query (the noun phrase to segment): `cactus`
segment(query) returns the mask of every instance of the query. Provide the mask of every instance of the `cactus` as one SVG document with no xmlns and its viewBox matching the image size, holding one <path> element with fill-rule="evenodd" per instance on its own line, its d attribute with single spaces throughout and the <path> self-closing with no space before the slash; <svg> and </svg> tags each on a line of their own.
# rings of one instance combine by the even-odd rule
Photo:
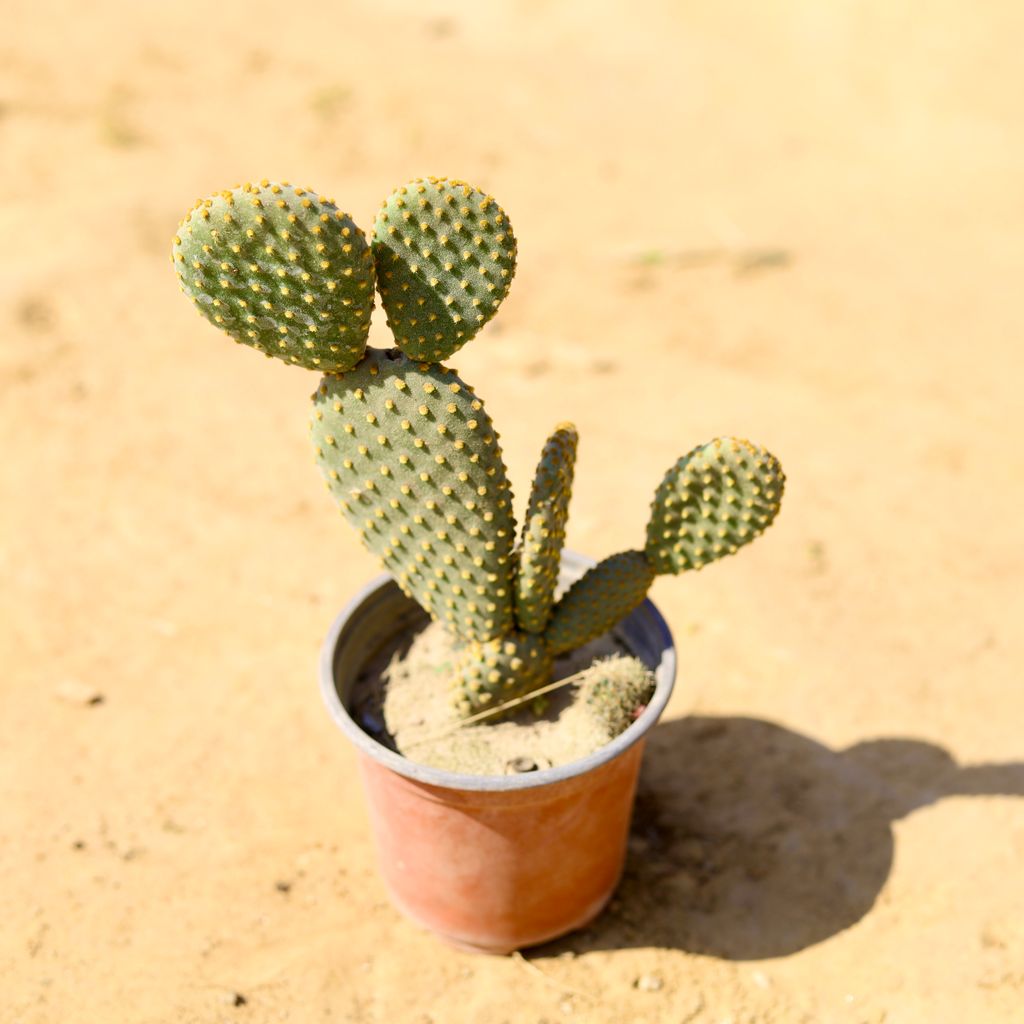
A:
<svg viewBox="0 0 1024 1024">
<path fill-rule="evenodd" d="M 517 539 L 511 492 L 497 433 L 475 389 L 443 362 L 485 326 L 507 293 L 515 269 L 516 243 L 507 216 L 493 199 L 459 180 L 416 179 L 392 193 L 377 215 L 371 247 L 350 217 L 321 195 L 284 184 L 241 185 L 199 202 L 179 227 L 172 254 L 182 289 L 205 317 L 237 340 L 278 358 L 324 374 L 312 398 L 310 429 L 318 464 L 341 510 L 404 591 L 453 634 L 460 652 L 451 683 L 458 713 L 469 715 L 530 693 L 549 681 L 554 658 L 602 635 L 642 602 L 656 576 L 696 569 L 739 550 L 771 525 L 780 507 L 785 477 L 774 455 L 741 439 L 721 438 L 693 449 L 670 468 L 655 493 L 643 548 L 614 554 L 587 571 L 560 598 L 555 595 L 579 438 L 573 424 L 559 424 L 546 442 L 535 473 L 521 534 Z M 387 350 L 365 348 L 376 283 L 397 347 Z"/>
</svg>

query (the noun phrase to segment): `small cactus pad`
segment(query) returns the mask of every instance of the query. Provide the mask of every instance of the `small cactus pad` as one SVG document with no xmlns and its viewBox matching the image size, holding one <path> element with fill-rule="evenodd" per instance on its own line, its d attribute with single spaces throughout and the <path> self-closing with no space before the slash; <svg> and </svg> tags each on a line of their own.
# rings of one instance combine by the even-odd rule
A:
<svg viewBox="0 0 1024 1024">
<path fill-rule="evenodd" d="M 657 572 L 642 551 L 627 551 L 610 556 L 589 570 L 571 586 L 554 607 L 549 625 L 544 635 L 549 649 L 556 655 L 572 650 L 604 634 L 643 602 Z"/>
<path fill-rule="evenodd" d="M 398 347 L 413 358 L 432 362 L 443 361 L 473 337 L 494 314 L 509 289 L 515 269 L 516 243 L 508 218 L 494 200 L 464 182 L 442 178 L 418 179 L 398 189 L 384 202 L 375 222 L 373 245 L 380 296 Z"/>
<path fill-rule="evenodd" d="M 456 708 L 464 717 L 524 695 L 546 684 L 550 679 L 553 659 L 541 637 L 514 631 L 504 636 L 485 643 L 474 643 L 467 647 L 458 663 L 454 682 Z"/>
<path fill-rule="evenodd" d="M 779 461 L 765 449 L 747 441 L 731 438 L 720 438 L 692 450 L 670 469 L 657 489 L 647 530 L 645 553 L 659 574 L 675 574 L 690 569 L 699 569 L 707 563 L 733 553 L 756 538 L 771 524 L 780 508 L 785 478 Z"/>
<path fill-rule="evenodd" d="M 484 642 L 509 632 L 514 626 L 512 589 L 514 529 L 512 497 L 495 430 L 480 401 L 466 383 L 444 366 L 414 362 L 397 350 L 369 350 L 360 364 L 349 373 L 325 376 L 313 398 L 312 437 L 319 464 L 346 517 L 358 528 L 367 547 L 378 555 L 406 593 L 458 637 Z"/>
<path fill-rule="evenodd" d="M 179 226 L 172 255 L 182 289 L 203 316 L 241 343 L 305 368 L 329 372 L 348 370 L 358 362 L 365 349 L 374 297 L 375 270 L 372 255 L 362 231 L 333 202 L 306 189 L 263 182 L 259 185 L 246 184 L 199 201 Z"/>
<path fill-rule="evenodd" d="M 516 616 L 520 628 L 530 633 L 542 633 L 548 621 L 556 590 L 574 472 L 578 435 L 575 427 L 568 422 L 558 425 L 546 443 L 536 470 L 522 532 L 519 551 L 520 563 L 516 581 Z"/>
</svg>

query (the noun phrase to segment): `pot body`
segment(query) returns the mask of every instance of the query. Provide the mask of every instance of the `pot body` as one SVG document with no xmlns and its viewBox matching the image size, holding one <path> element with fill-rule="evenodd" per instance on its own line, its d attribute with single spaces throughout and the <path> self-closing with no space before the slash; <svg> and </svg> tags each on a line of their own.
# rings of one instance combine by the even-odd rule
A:
<svg viewBox="0 0 1024 1024">
<path fill-rule="evenodd" d="M 638 743 L 615 759 L 582 776 L 532 789 L 507 791 L 470 791 L 437 787 L 403 777 L 362 754 L 360 760 L 383 877 L 394 903 L 408 916 L 463 948 L 502 953 L 548 940 L 584 925 L 597 915 L 609 899 L 621 875 L 642 744 Z"/>
<path fill-rule="evenodd" d="M 411 762 L 376 741 L 352 718 L 352 687 L 374 655 L 399 634 L 422 623 L 425 614 L 386 575 L 367 586 L 339 616 L 325 642 L 321 665 L 321 689 L 332 716 L 356 745 L 382 875 L 395 905 L 410 918 L 464 949 L 501 953 L 543 942 L 585 925 L 599 913 L 611 896 L 622 872 L 644 737 L 660 716 L 674 684 L 675 655 L 667 625 L 649 601 L 634 612 L 615 630 L 631 650 L 655 672 L 658 686 L 648 707 L 626 731 L 601 750 L 566 766 L 511 776 L 473 776 L 453 773 Z M 562 574 L 568 581 L 582 574 L 591 562 L 567 551 Z"/>
</svg>

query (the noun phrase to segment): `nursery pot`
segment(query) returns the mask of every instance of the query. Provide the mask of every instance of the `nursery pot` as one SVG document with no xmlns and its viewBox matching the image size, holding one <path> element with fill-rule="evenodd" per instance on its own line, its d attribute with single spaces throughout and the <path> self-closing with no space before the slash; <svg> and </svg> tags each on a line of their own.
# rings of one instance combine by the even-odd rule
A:
<svg viewBox="0 0 1024 1024">
<path fill-rule="evenodd" d="M 384 574 L 367 585 L 337 617 L 323 645 L 320 669 L 321 691 L 332 717 L 355 746 L 384 882 L 397 909 L 449 942 L 478 952 L 505 953 L 549 940 L 588 924 L 606 905 L 621 875 L 644 740 L 668 703 L 675 677 L 675 651 L 668 627 L 653 603 L 646 601 L 616 627 L 617 636 L 655 673 L 657 686 L 649 705 L 629 728 L 600 750 L 567 765 L 520 774 L 489 776 L 459 774 L 416 763 L 383 746 L 361 727 L 351 714 L 353 686 L 375 656 L 404 632 L 421 627 L 425 613 Z M 567 551 L 562 564 L 563 583 L 579 577 L 593 562 Z"/>
</svg>

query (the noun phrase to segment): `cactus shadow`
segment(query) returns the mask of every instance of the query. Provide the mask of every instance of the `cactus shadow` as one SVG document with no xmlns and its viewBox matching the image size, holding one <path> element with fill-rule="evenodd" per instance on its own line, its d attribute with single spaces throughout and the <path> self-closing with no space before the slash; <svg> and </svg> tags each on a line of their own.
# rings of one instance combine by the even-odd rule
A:
<svg viewBox="0 0 1024 1024">
<path fill-rule="evenodd" d="M 1024 795 L 1024 763 L 960 765 L 942 747 L 906 738 L 876 739 L 837 752 L 811 738 L 763 720 L 696 716 L 660 724 L 648 741 L 623 881 L 608 910 L 585 930 L 543 948 L 547 951 L 575 951 L 657 945 L 736 961 L 786 956 L 822 941 L 856 923 L 870 911 L 889 876 L 894 852 L 893 821 L 948 796 Z"/>
</svg>

